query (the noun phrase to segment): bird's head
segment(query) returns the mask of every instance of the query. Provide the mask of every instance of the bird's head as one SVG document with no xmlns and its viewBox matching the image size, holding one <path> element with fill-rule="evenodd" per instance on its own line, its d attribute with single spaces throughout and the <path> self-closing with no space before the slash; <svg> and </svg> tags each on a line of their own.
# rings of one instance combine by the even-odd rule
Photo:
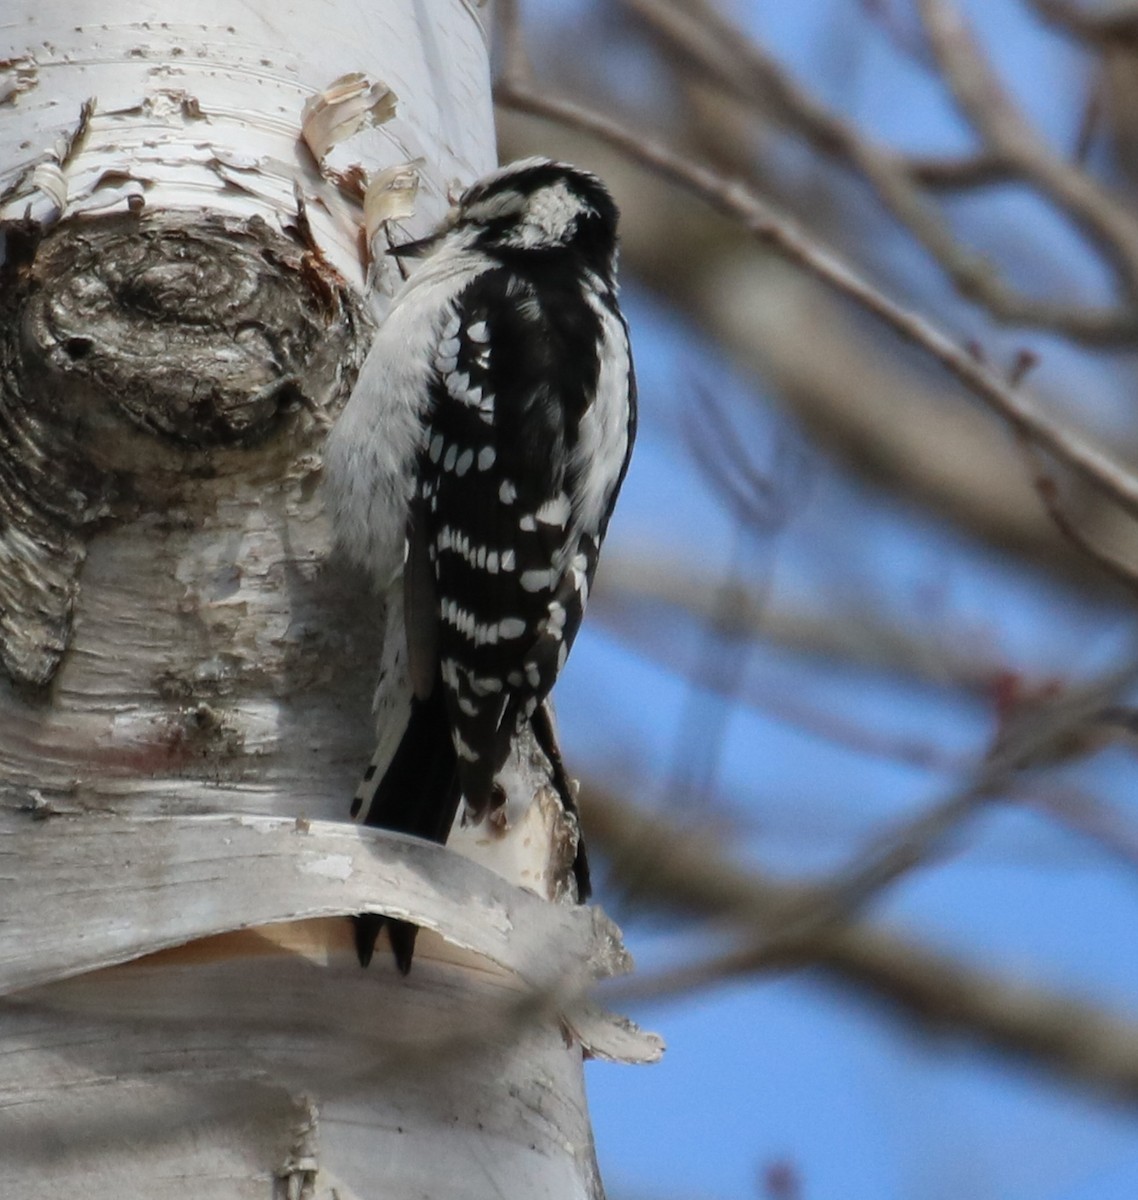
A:
<svg viewBox="0 0 1138 1200">
<path fill-rule="evenodd" d="M 595 175 L 571 165 L 540 157 L 532 157 L 508 164 L 469 186 L 462 194 L 442 229 L 428 238 L 394 249 L 398 255 L 428 253 L 445 242 L 454 241 L 467 248 L 500 255 L 576 254 L 595 269 L 611 273 L 616 247 L 617 208 L 605 185 Z"/>
</svg>

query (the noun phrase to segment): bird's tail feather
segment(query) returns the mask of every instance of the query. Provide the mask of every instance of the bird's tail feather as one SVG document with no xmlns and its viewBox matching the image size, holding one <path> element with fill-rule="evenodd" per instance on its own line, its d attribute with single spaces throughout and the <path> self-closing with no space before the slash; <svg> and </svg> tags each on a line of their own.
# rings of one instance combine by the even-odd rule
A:
<svg viewBox="0 0 1138 1200">
<path fill-rule="evenodd" d="M 374 779 L 375 763 L 370 766 L 353 805 L 353 812 L 359 811 L 370 793 L 374 795 L 365 811 L 365 824 L 413 835 L 445 844 L 456 814 L 460 798 L 457 762 L 447 715 L 444 690 L 438 682 L 427 699 L 412 698 L 409 722 L 394 757 L 376 786 Z M 356 950 L 362 965 L 369 965 L 380 930 L 386 925 L 397 965 L 405 975 L 411 967 L 417 926 L 371 913 L 355 917 Z"/>
</svg>

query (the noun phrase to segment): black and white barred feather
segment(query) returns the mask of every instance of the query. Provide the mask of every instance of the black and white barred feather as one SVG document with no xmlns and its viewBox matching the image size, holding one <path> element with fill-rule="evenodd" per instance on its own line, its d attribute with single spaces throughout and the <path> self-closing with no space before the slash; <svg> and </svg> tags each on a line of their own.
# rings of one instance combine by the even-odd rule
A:
<svg viewBox="0 0 1138 1200">
<path fill-rule="evenodd" d="M 431 254 L 393 301 L 349 403 L 329 438 L 326 467 L 336 537 L 402 605 L 407 640 L 390 648 L 384 670 L 404 671 L 411 685 L 406 711 L 381 715 L 381 746 L 352 807 L 366 822 L 444 842 L 463 796 L 471 819 L 479 820 L 502 802 L 496 778 L 520 729 L 529 722 L 548 757 L 564 804 L 574 805 L 545 702 L 580 626 L 605 532 L 631 453 L 636 417 L 634 374 L 615 282 L 617 209 L 597 177 L 565 164 L 531 158 L 499 170 L 467 190 L 442 232 L 398 252 Z M 401 968 L 410 967 L 414 929 L 392 921 L 392 939 Z M 381 918 L 359 918 L 358 941 L 362 961 L 369 959 Z M 576 867 L 579 897 L 588 895 L 588 870 L 582 846 Z M 404 730 L 393 754 L 391 721 Z"/>
</svg>

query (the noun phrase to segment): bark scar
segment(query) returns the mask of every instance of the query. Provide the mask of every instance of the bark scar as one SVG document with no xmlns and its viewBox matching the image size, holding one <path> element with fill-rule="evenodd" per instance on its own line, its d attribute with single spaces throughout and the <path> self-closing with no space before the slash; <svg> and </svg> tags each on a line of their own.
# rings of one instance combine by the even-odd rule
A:
<svg viewBox="0 0 1138 1200">
<path fill-rule="evenodd" d="M 66 219 L 47 230 L 31 220 L 0 222 L 6 248 L 0 267 L 0 666 L 16 684 L 41 689 L 51 682 L 68 647 L 88 538 L 101 525 L 177 509 L 188 487 L 201 497 L 223 451 L 267 448 L 274 437 L 299 427 L 289 414 L 313 410 L 348 392 L 363 353 L 368 317 L 343 280 L 299 238 L 273 229 L 261 219 L 171 212 Z M 249 470 L 248 455 L 228 453 L 224 470 Z M 298 453 L 310 447 L 277 440 L 275 444 Z"/>
</svg>

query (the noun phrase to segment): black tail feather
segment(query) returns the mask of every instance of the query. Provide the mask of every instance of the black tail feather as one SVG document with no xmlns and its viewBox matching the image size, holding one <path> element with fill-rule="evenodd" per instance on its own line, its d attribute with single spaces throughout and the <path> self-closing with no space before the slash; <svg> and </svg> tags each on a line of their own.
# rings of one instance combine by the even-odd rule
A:
<svg viewBox="0 0 1138 1200">
<path fill-rule="evenodd" d="M 443 688 L 437 685 L 425 700 L 412 699 L 408 725 L 399 746 L 380 783 L 365 820 L 366 824 L 410 834 L 441 843 L 447 840 L 458 806 L 457 756 L 452 742 Z"/>
<path fill-rule="evenodd" d="M 456 756 L 451 738 L 443 688 L 437 684 L 426 700 L 413 699 L 408 727 L 381 782 L 366 817 L 366 824 L 421 837 L 441 844 L 446 842 L 455 818 L 460 798 Z M 370 964 L 378 934 L 386 923 L 397 967 L 406 975 L 410 969 L 417 930 L 413 924 L 368 913 L 355 917 L 355 937 L 357 953 L 362 967 Z"/>
<path fill-rule="evenodd" d="M 380 783 L 364 823 L 446 844 L 461 797 L 457 755 L 453 746 L 443 687 L 437 684 L 426 700 L 413 699 L 408 726 L 397 750 Z M 361 967 L 370 965 L 380 930 L 387 927 L 396 966 L 405 975 L 410 971 L 418 928 L 412 923 L 367 912 L 355 917 L 355 944 Z M 566 811 L 578 815 L 576 797 L 564 765 L 548 708 L 543 702 L 536 709 L 530 722 L 536 741 L 550 764 L 553 785 Z M 573 868 L 579 902 L 586 902 L 592 894 L 590 872 L 583 838 L 579 836 Z"/>
</svg>

